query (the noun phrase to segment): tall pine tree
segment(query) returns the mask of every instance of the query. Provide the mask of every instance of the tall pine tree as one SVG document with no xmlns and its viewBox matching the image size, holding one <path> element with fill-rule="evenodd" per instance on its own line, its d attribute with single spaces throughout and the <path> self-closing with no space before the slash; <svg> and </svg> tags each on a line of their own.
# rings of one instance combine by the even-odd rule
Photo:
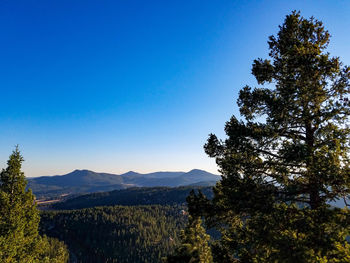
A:
<svg viewBox="0 0 350 263">
<path fill-rule="evenodd" d="M 34 196 L 30 189 L 26 190 L 26 181 L 24 174 L 21 170 L 21 166 L 23 159 L 17 147 L 11 155 L 7 163 L 7 168 L 2 170 L 0 174 L 0 262 L 24 262 L 28 263 L 37 262 L 66 262 L 68 259 L 68 253 L 65 246 L 61 242 L 56 242 L 46 238 L 41 238 L 38 233 L 39 216 L 39 212 L 36 208 Z M 55 250 L 55 254 L 49 251 Z"/>
<path fill-rule="evenodd" d="M 221 140 L 211 133 L 205 148 L 206 154 L 215 158 L 222 174 L 222 180 L 215 186 L 213 201 L 195 197 L 189 205 L 191 215 L 201 215 L 206 217 L 206 224 L 221 231 L 222 237 L 213 248 L 215 262 L 349 262 L 350 254 L 350 247 L 346 239 L 350 229 L 350 210 L 331 207 L 329 203 L 337 199 L 345 198 L 350 192 L 349 145 L 349 86 L 350 68 L 342 65 L 338 57 L 331 57 L 326 51 L 330 36 L 321 23 L 313 18 L 305 19 L 296 11 L 287 16 L 277 35 L 269 37 L 270 60 L 256 59 L 253 64 L 252 73 L 261 86 L 257 88 L 244 87 L 239 94 L 238 104 L 243 120 L 239 120 L 234 116 L 226 123 L 225 130 L 228 138 Z"/>
</svg>

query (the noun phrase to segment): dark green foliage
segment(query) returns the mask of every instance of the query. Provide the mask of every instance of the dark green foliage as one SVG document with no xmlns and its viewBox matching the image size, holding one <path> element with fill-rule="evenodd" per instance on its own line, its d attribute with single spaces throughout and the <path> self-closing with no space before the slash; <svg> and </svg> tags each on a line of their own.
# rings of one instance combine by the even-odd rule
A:
<svg viewBox="0 0 350 263">
<path fill-rule="evenodd" d="M 17 147 L 10 157 L 7 163 L 7 168 L 3 170 L 0 175 L 0 262 L 24 262 L 28 263 L 35 262 L 55 262 L 59 263 L 67 261 L 67 257 L 61 256 L 67 253 L 66 248 L 60 243 L 55 241 L 40 237 L 38 233 L 39 214 L 34 201 L 34 197 L 31 190 L 26 190 L 26 181 L 23 172 L 21 172 L 21 166 L 23 159 Z M 48 249 L 53 250 L 58 250 L 57 254 L 49 253 Z"/>
<path fill-rule="evenodd" d="M 126 205 L 177 205 L 175 204 L 182 205 L 186 203 L 186 198 L 192 189 L 200 189 L 208 198 L 212 197 L 212 187 L 179 187 L 175 188 L 163 187 L 155 187 L 151 188 L 131 188 L 123 190 L 118 190 L 109 192 L 105 192 L 89 194 L 69 199 L 66 201 L 53 205 L 53 209 L 76 209 L 87 208 L 97 206 Z"/>
<path fill-rule="evenodd" d="M 188 224 L 185 230 L 182 230 L 180 237 L 181 237 L 181 245 L 179 245 L 173 255 L 168 256 L 165 261 L 168 263 L 209 263 L 213 262 L 212 254 L 210 247 L 208 243 L 210 239 L 209 235 L 206 232 L 202 225 L 202 221 L 200 217 L 192 218 L 190 215 Z"/>
<path fill-rule="evenodd" d="M 41 228 L 41 232 L 49 236 L 57 237 L 64 241 L 68 246 L 71 253 L 71 260 L 79 262 L 91 262 L 95 263 L 102 262 L 147 262 L 152 263 L 161 262 L 161 258 L 172 252 L 179 239 L 180 229 L 184 227 L 187 220 L 187 216 L 183 215 L 182 210 L 186 207 L 182 206 L 155 206 L 129 206 L 99 207 L 79 210 L 63 211 L 42 212 Z"/>
<path fill-rule="evenodd" d="M 350 192 L 349 147 L 349 85 L 350 69 L 342 65 L 338 58 L 332 58 L 325 50 L 329 42 L 329 34 L 320 22 L 314 19 L 303 19 L 297 11 L 287 16 L 277 35 L 269 38 L 270 60 L 254 60 L 252 72 L 261 87 L 253 89 L 246 87 L 240 91 L 238 102 L 243 120 L 239 120 L 234 116 L 226 123 L 225 130 L 227 137 L 223 142 L 211 134 L 205 147 L 207 155 L 215 157 L 224 178 L 214 187 L 214 198 L 210 200 L 200 196 L 192 196 L 189 205 L 190 214 L 205 216 L 207 225 L 219 229 L 223 236 L 213 247 L 214 258 L 216 262 L 350 262 L 350 247 L 345 238 L 349 234 L 350 218 L 348 209 L 331 208 L 328 204 L 335 199 L 346 197 Z"/>
<path fill-rule="evenodd" d="M 44 236 L 43 238 L 42 247 L 43 254 L 42 254 L 40 259 L 40 263 L 55 263 L 68 262 L 69 256 L 68 250 L 65 244 L 57 239 Z"/>
<path fill-rule="evenodd" d="M 16 262 L 22 260 L 25 262 L 32 262 L 37 261 L 40 252 L 38 230 L 39 216 L 34 203 L 34 197 L 29 189 L 27 192 L 25 189 L 26 183 L 24 175 L 21 171 L 21 164 L 23 160 L 18 149 L 16 149 L 10 157 L 7 163 L 8 167 L 1 172 L 0 177 L 0 256 L 1 262 Z"/>
</svg>

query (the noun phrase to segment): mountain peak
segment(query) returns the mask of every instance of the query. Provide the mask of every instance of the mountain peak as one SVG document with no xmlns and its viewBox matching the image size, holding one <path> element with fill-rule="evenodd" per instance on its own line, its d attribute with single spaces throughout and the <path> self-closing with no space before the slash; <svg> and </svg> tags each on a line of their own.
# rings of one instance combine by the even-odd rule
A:
<svg viewBox="0 0 350 263">
<path fill-rule="evenodd" d="M 187 173 L 194 172 L 206 172 L 206 171 L 199 169 L 193 169 L 191 170 Z"/>
<path fill-rule="evenodd" d="M 125 173 L 120 176 L 128 176 L 137 175 L 141 175 L 138 173 L 133 171 L 129 171 Z"/>
<path fill-rule="evenodd" d="M 210 175 L 208 174 L 212 175 L 216 175 L 218 176 L 220 175 L 210 173 L 204 170 L 198 169 L 193 169 L 186 173 L 187 174 L 205 175 Z"/>
<path fill-rule="evenodd" d="M 76 175 L 76 174 L 80 175 L 85 174 L 94 173 L 96 173 L 90 170 L 84 169 L 76 169 L 70 173 L 68 174 Z"/>
<path fill-rule="evenodd" d="M 142 187 L 149 187 L 160 186 L 167 187 L 182 186 L 194 184 L 199 185 L 211 185 L 215 182 L 220 179 L 220 176 L 212 174 L 203 170 L 198 169 L 194 169 L 186 173 L 184 172 L 157 172 L 145 174 L 138 173 L 134 171 L 130 171 L 121 175 L 95 172 L 90 170 L 83 170 L 77 169 L 67 174 L 63 175 L 40 177 L 30 179 L 29 186 L 35 194 L 46 194 L 50 193 L 55 194 L 69 193 L 71 194 L 113 190 L 118 189 L 135 186 Z"/>
</svg>

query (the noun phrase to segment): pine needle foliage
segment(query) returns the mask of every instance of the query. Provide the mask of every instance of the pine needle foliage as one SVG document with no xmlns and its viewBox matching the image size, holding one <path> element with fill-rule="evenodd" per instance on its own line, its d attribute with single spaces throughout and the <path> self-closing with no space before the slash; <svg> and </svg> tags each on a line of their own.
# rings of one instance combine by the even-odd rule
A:
<svg viewBox="0 0 350 263">
<path fill-rule="evenodd" d="M 202 221 L 200 217 L 196 217 L 194 218 L 190 216 L 188 224 L 185 230 L 181 230 L 181 244 L 177 248 L 174 254 L 167 257 L 165 262 L 170 263 L 212 263 L 213 261 L 210 247 L 208 243 L 210 239 L 210 237 L 206 232 L 202 225 Z"/>
<path fill-rule="evenodd" d="M 23 159 L 17 146 L 7 162 L 7 168 L 2 170 L 0 174 L 0 262 L 24 262 L 28 263 L 45 262 L 57 262 L 55 263 L 67 262 L 68 258 L 68 252 L 63 243 L 50 241 L 46 237 L 42 238 L 38 233 L 38 227 L 40 219 L 39 212 L 36 208 L 34 196 L 30 189 L 26 189 L 26 181 L 24 174 L 21 170 L 21 166 Z M 48 252 L 49 249 L 56 251 L 52 257 Z"/>
<path fill-rule="evenodd" d="M 92 263 L 104 263 L 108 262 L 127 263 L 135 262 L 152 263 L 161 263 L 164 256 L 172 253 L 179 240 L 180 229 L 184 228 L 188 217 L 184 215 L 180 212 L 186 207 L 182 206 L 141 205 L 143 206 L 105 206 L 75 210 L 44 211 L 41 215 L 40 232 L 52 237 L 56 237 L 65 242 L 77 262 Z"/>
<path fill-rule="evenodd" d="M 225 130 L 227 138 L 221 140 L 211 133 L 204 149 L 209 156 L 215 158 L 222 174 L 222 179 L 214 188 L 214 198 L 210 200 L 198 196 L 193 198 L 189 205 L 190 215 L 205 216 L 206 224 L 219 230 L 222 234 L 220 239 L 213 247 L 214 261 L 219 262 L 349 262 L 350 247 L 345 238 L 349 235 L 350 221 L 349 210 L 331 207 L 330 202 L 349 196 L 350 190 L 349 149 L 349 86 L 350 68 L 341 64 L 339 57 L 331 57 L 326 50 L 329 43 L 330 35 L 321 22 L 313 18 L 307 19 L 302 17 L 299 12 L 294 11 L 286 17 L 276 36 L 269 37 L 269 59 L 258 59 L 253 62 L 252 72 L 260 87 L 253 88 L 246 86 L 239 93 L 238 104 L 242 118 L 238 119 L 234 116 L 226 123 Z"/>
</svg>

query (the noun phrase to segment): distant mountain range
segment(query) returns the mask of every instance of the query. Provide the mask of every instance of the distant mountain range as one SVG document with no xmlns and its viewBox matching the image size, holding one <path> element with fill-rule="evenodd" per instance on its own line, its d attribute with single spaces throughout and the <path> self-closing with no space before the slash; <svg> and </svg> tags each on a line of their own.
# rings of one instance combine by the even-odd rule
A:
<svg viewBox="0 0 350 263">
<path fill-rule="evenodd" d="M 120 175 L 116 174 L 103 173 L 99 173 L 88 170 L 76 170 L 70 173 L 64 175 L 46 176 L 34 178 L 28 178 L 28 187 L 32 189 L 33 193 L 38 197 L 45 196 L 51 196 L 65 194 L 76 194 L 96 192 L 116 190 L 132 187 L 153 187 L 164 186 L 168 187 L 189 186 L 210 186 L 215 184 L 220 178 L 220 176 L 198 169 L 195 169 L 188 172 L 158 172 L 143 174 L 131 171 Z"/>
</svg>

